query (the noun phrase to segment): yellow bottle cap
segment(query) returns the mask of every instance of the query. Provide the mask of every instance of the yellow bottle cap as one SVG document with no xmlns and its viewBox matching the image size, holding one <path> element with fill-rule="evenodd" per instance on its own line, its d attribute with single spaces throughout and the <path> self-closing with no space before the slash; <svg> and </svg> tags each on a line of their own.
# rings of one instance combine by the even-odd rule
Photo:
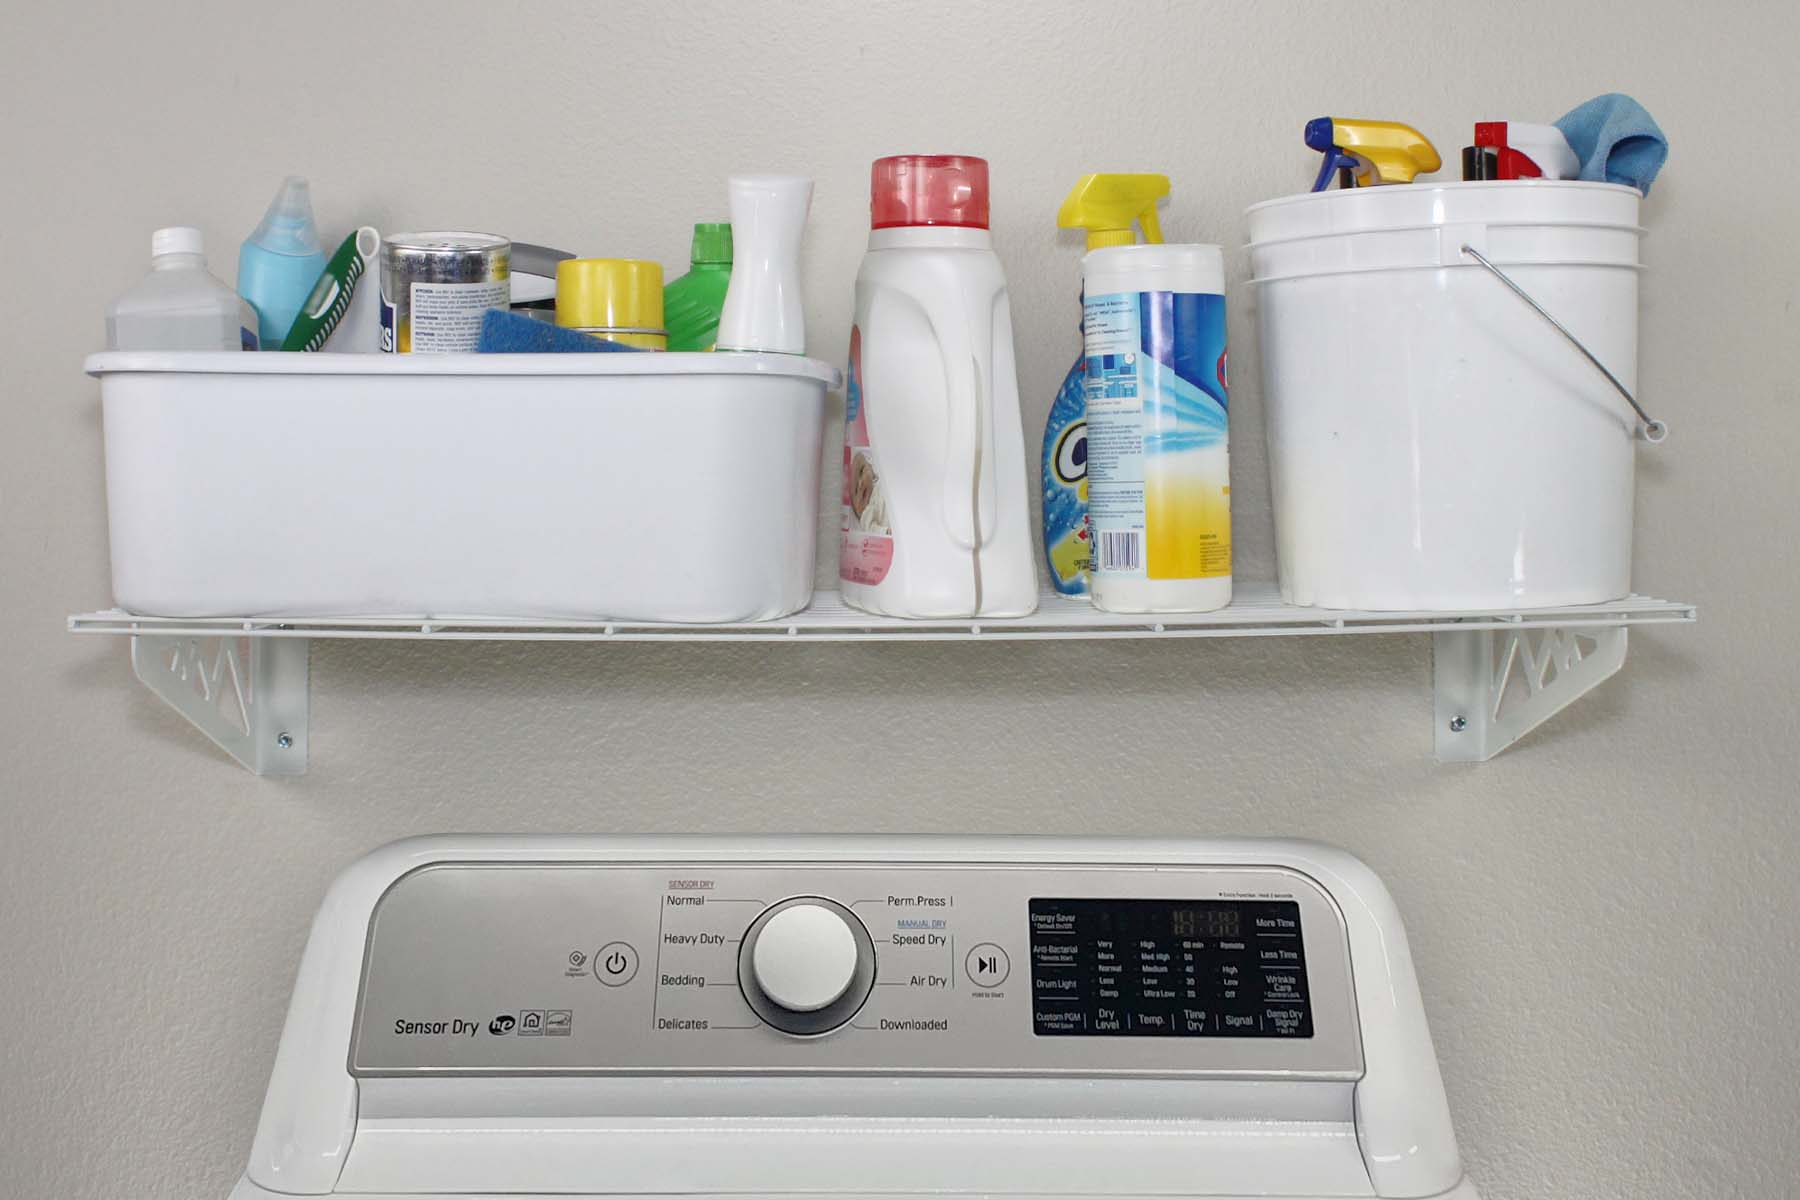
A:
<svg viewBox="0 0 1800 1200">
<path fill-rule="evenodd" d="M 557 263 L 556 324 L 563 327 L 662 333 L 664 329 L 663 276 L 661 265 L 655 261 L 615 259 L 569 259 Z"/>
</svg>

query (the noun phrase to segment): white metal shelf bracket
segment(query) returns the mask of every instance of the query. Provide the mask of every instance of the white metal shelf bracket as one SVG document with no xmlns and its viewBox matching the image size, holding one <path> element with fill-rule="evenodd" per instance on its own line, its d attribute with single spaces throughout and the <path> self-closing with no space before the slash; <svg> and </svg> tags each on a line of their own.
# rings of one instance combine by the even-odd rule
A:
<svg viewBox="0 0 1800 1200">
<path fill-rule="evenodd" d="M 262 777 L 304 775 L 308 759 L 309 673 L 307 639 L 179 634 L 134 634 L 130 639 L 133 670 L 140 681 L 242 765 Z"/>
<path fill-rule="evenodd" d="M 1515 629 L 1441 630 L 1433 633 L 1436 758 L 1442 762 L 1481 762 L 1495 756 L 1619 671 L 1626 657 L 1627 629 L 1622 625 L 1591 627 L 1523 627 Z"/>
</svg>

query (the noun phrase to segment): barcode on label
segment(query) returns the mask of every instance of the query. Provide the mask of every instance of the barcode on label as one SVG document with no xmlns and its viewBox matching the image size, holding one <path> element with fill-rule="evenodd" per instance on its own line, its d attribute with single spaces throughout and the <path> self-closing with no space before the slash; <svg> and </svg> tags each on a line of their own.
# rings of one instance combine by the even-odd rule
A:
<svg viewBox="0 0 1800 1200">
<path fill-rule="evenodd" d="M 1135 530 L 1123 531 L 1103 531 L 1099 533 L 1099 569 L 1103 571 L 1134 571 L 1142 568 L 1142 532 Z"/>
</svg>

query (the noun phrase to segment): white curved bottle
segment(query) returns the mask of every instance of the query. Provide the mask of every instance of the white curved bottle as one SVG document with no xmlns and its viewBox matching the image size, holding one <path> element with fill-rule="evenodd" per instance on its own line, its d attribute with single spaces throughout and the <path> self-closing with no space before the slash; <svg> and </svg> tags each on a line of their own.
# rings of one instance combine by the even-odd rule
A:
<svg viewBox="0 0 1800 1200">
<path fill-rule="evenodd" d="M 846 602 L 865 611 L 906 618 L 1020 617 L 1036 610 L 1038 589 L 1009 306 L 1004 276 L 987 228 L 987 163 L 967 156 L 896 156 L 873 164 L 871 241 L 858 275 L 848 375 L 840 548 L 840 589 Z"/>
<path fill-rule="evenodd" d="M 804 176 L 746 175 L 730 177 L 728 182 L 734 258 L 714 344 L 717 350 L 804 354 L 805 331 L 798 259 L 813 189 L 812 180 Z"/>
</svg>

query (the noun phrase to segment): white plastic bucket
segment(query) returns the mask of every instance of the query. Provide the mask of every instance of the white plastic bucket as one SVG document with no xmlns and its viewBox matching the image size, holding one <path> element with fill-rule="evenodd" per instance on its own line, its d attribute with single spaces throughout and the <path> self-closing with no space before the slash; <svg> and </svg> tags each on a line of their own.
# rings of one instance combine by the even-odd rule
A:
<svg viewBox="0 0 1800 1200">
<path fill-rule="evenodd" d="M 1282 590 L 1290 604 L 1374 610 L 1519 608 L 1605 602 L 1629 593 L 1636 414 L 1592 362 L 1463 247 L 1485 257 L 1555 318 L 1630 390 L 1636 391 L 1640 194 L 1629 187 L 1578 182 L 1524 181 L 1378 187 L 1330 191 L 1269 201 L 1247 211 Z"/>
<path fill-rule="evenodd" d="M 86 369 L 101 380 L 114 597 L 127 612 L 174 616 L 267 615 L 489 616 L 723 622 L 776 618 L 804 608 L 812 596 L 825 401 L 839 374 L 824 362 L 781 354 L 681 354 L 381 355 L 114 352 L 88 358 Z"/>
</svg>

